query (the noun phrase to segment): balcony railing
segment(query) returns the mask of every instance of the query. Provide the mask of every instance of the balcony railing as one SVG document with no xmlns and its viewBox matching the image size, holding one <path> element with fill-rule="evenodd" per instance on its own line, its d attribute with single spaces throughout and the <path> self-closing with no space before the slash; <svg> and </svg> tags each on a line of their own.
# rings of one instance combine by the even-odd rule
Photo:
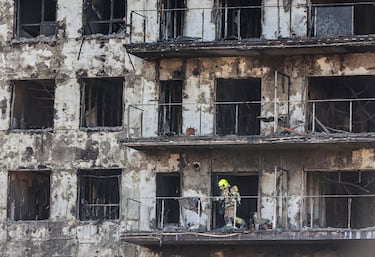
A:
<svg viewBox="0 0 375 257">
<path fill-rule="evenodd" d="M 292 134 L 297 135 L 305 135 L 315 133 L 333 134 L 340 133 L 370 133 L 375 132 L 375 98 L 362 98 L 360 99 L 336 99 L 297 101 L 257 101 L 235 102 L 153 104 L 129 105 L 127 111 L 127 134 L 128 139 L 164 136 L 191 136 L 208 137 L 233 135 L 240 136 L 256 136 L 263 135 L 280 136 Z M 302 110 L 302 114 L 299 118 L 292 115 L 292 108 L 298 108 Z"/>
<path fill-rule="evenodd" d="M 309 110 L 311 117 L 309 125 L 309 131 L 315 132 L 338 133 L 350 132 L 352 133 L 375 132 L 375 105 L 374 98 L 364 98 L 360 99 L 342 99 L 320 100 L 316 100 L 310 101 Z"/>
<path fill-rule="evenodd" d="M 257 40 L 286 38 L 331 37 L 354 35 L 364 35 L 375 34 L 374 18 L 372 14 L 375 9 L 373 2 L 364 0 L 360 2 L 333 4 L 302 4 L 283 6 L 281 2 L 277 5 L 245 6 L 228 6 L 208 8 L 186 8 L 151 10 L 137 10 L 131 11 L 130 20 L 130 43 L 175 42 L 203 42 L 233 40 Z M 266 24 L 271 17 L 276 21 L 271 24 Z M 155 30 L 155 24 L 159 24 L 159 29 Z M 305 15 L 306 22 L 300 22 Z"/>
<path fill-rule="evenodd" d="M 238 225 L 230 227 L 226 227 L 224 222 L 219 220 L 223 215 L 223 211 L 220 206 L 219 197 L 203 197 L 199 196 L 189 197 L 154 197 L 138 199 L 128 199 L 126 208 L 127 212 L 126 216 L 127 232 L 153 232 L 157 231 L 172 232 L 196 231 L 203 232 L 213 231 L 220 232 L 267 231 L 315 231 L 330 230 L 339 231 L 374 229 L 375 216 L 366 210 L 373 207 L 375 200 L 375 195 L 371 193 L 359 195 L 294 195 L 260 196 L 241 196 L 241 205 L 237 207 L 234 218 L 239 217 L 245 220 L 246 226 L 240 229 Z M 266 213 L 259 208 L 251 209 L 243 209 L 243 205 L 248 206 L 245 201 L 256 201 L 258 206 L 262 206 L 262 203 L 267 203 L 272 205 Z M 289 208 L 293 208 L 293 213 L 299 213 L 298 216 L 289 217 Z M 154 210 L 150 217 L 141 212 L 147 210 Z M 178 219 L 170 223 L 168 219 L 172 214 Z M 171 201 L 177 205 L 170 205 Z M 149 222 L 156 219 L 156 223 Z M 291 206 L 292 202 L 297 206 Z"/>
<path fill-rule="evenodd" d="M 199 41 L 233 40 L 261 38 L 261 24 L 264 6 L 238 6 L 234 7 L 228 6 L 226 7 L 204 8 L 185 8 L 152 10 L 140 10 L 132 11 L 130 17 L 130 39 L 131 43 L 148 43 L 164 41 L 190 42 Z M 154 30 L 154 24 L 160 24 L 159 32 Z M 215 22 L 212 22 L 212 15 L 215 15 Z M 277 8 L 277 6 L 268 6 L 268 8 Z M 175 20 L 180 18 L 180 22 Z M 177 23 L 179 27 L 175 27 Z"/>
</svg>

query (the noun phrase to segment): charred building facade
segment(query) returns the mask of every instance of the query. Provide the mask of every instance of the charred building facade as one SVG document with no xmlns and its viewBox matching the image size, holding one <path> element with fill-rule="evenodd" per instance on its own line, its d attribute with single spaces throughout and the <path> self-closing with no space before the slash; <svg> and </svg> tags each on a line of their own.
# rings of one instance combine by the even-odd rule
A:
<svg viewBox="0 0 375 257">
<path fill-rule="evenodd" d="M 331 0 L 156 0 L 83 0 L 0 0 L 0 257 L 37 256 L 197 257 L 258 256 L 333 257 L 374 256 L 375 222 L 375 1 Z M 236 215 L 246 221 L 243 229 L 225 227 L 218 183 L 223 178 L 239 188 L 241 203 L 236 209 Z"/>
</svg>

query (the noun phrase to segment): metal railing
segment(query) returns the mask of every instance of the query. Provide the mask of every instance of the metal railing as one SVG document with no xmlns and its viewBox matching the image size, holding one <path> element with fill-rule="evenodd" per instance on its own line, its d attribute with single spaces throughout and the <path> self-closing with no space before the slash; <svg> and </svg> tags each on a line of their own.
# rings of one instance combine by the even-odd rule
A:
<svg viewBox="0 0 375 257">
<path fill-rule="evenodd" d="M 371 132 L 375 132 L 375 105 L 374 98 L 363 98 L 359 99 L 341 99 L 319 100 L 313 100 L 309 101 L 309 106 L 308 110 L 311 117 L 309 125 L 309 130 L 312 132 L 339 133 L 348 132 L 352 133 Z"/>
<path fill-rule="evenodd" d="M 313 230 L 352 229 L 368 229 L 372 228 L 375 221 L 375 217 L 372 212 L 366 212 L 369 208 L 374 206 L 375 200 L 375 195 L 370 193 L 362 195 L 295 195 L 245 196 L 241 195 L 241 205 L 237 207 L 233 219 L 240 218 L 246 221 L 246 226 L 241 230 L 237 224 L 230 228 L 230 232 L 243 230 L 252 231 L 264 230 L 291 231 Z M 223 216 L 224 211 L 216 207 L 215 204 L 221 198 L 217 196 L 208 197 L 197 196 L 193 197 L 156 197 L 144 198 L 136 200 L 139 205 L 139 215 L 136 226 L 128 227 L 127 231 L 167 231 L 172 228 L 174 232 L 192 230 L 199 230 L 200 232 L 213 231 L 229 231 L 225 229 L 225 223 L 217 221 L 218 217 Z M 246 205 L 246 201 L 257 201 L 257 206 L 261 206 L 265 203 L 273 205 L 266 212 L 260 208 L 244 210 L 243 206 Z M 172 211 L 178 218 L 177 222 L 169 223 L 167 218 Z M 298 217 L 288 217 L 288 208 L 293 208 L 293 212 L 299 211 Z M 169 208 L 167 203 L 172 201 L 179 202 L 173 209 Z M 142 210 L 152 210 L 150 217 L 145 214 L 141 217 Z M 127 206 L 126 210 L 130 213 L 131 207 Z M 286 205 L 280 205 L 279 201 L 283 201 Z M 290 206 L 292 202 L 297 206 Z M 150 221 L 156 221 L 156 224 Z M 187 209 L 190 213 L 186 213 Z M 201 217 L 205 214 L 205 218 Z"/>
<path fill-rule="evenodd" d="M 211 135 L 255 135 L 259 134 L 259 128 L 260 120 L 259 118 L 262 101 L 247 101 L 245 102 L 226 102 L 204 103 L 182 103 L 129 105 L 127 111 L 127 120 L 128 138 L 133 137 L 144 137 L 143 133 L 145 126 L 157 127 L 158 135 L 173 135 L 180 136 L 187 135 L 182 130 L 182 125 L 187 128 L 194 128 L 194 135 L 198 136 Z M 206 126 L 212 127 L 211 132 L 203 131 Z M 212 120 L 215 125 L 208 125 L 207 119 Z M 250 122 L 254 128 L 245 128 Z M 189 117 L 190 123 L 182 119 Z M 150 124 L 150 121 L 155 121 L 154 124 Z M 181 124 L 175 125 L 179 120 Z M 217 116 L 212 114 L 217 112 Z"/>
<path fill-rule="evenodd" d="M 316 132 L 329 134 L 340 133 L 362 133 L 375 132 L 375 98 L 362 98 L 358 99 L 337 99 L 294 101 L 266 101 L 226 102 L 200 103 L 182 103 L 160 104 L 129 105 L 127 111 L 127 138 L 141 138 L 167 135 L 180 136 L 188 136 L 181 128 L 194 128 L 194 136 L 223 136 L 227 135 L 248 136 L 264 135 L 263 130 L 273 128 L 271 135 L 297 134 L 302 135 Z M 302 117 L 295 117 L 293 122 L 291 110 L 295 107 L 303 109 Z M 165 115 L 167 109 L 174 108 L 178 107 L 179 112 L 167 112 L 174 115 Z M 153 131 L 158 131 L 158 135 L 152 134 L 148 135 L 144 134 L 144 130 Z M 267 116 L 263 113 L 273 113 L 272 116 Z"/>
<path fill-rule="evenodd" d="M 314 3 L 306 4 L 291 4 L 284 6 L 281 0 L 273 5 L 249 6 L 230 6 L 199 8 L 190 8 L 192 7 L 171 9 L 135 10 L 130 12 L 130 43 L 148 43 L 164 41 L 189 42 L 256 39 L 264 40 L 264 23 L 265 15 L 270 14 L 276 21 L 273 28 L 268 26 L 267 30 L 275 30 L 269 34 L 276 35 L 277 39 L 281 37 L 287 38 L 298 37 L 321 37 L 360 34 L 375 34 L 374 28 L 360 32 L 356 32 L 354 28 L 357 18 L 354 14 L 354 9 L 361 7 L 363 11 L 370 8 L 374 8 L 373 2 L 367 1 L 330 4 L 318 4 Z M 300 23 L 301 15 L 305 15 L 307 23 Z M 170 36 L 165 36 L 165 30 L 174 31 Z M 181 25 L 176 34 L 176 22 Z M 371 28 L 371 24 L 360 24 L 361 27 L 369 25 Z M 180 17 L 180 21 L 175 21 L 176 17 Z M 349 34 L 347 28 L 353 28 Z M 326 22 L 333 15 L 334 19 Z M 155 24 L 159 26 L 156 30 Z M 168 17 L 172 17 L 169 22 Z M 343 18 L 347 16 L 348 20 Z M 292 19 L 299 19 L 298 21 Z"/>
<path fill-rule="evenodd" d="M 101 204 L 85 203 L 81 205 L 81 207 L 80 214 L 82 219 L 85 220 L 94 220 L 113 219 L 118 219 L 119 217 L 119 210 L 120 204 Z"/>
<path fill-rule="evenodd" d="M 148 43 L 160 41 L 177 41 L 181 42 L 194 41 L 210 41 L 232 39 L 237 39 L 261 38 L 261 24 L 264 6 L 229 6 L 225 7 L 201 8 L 181 8 L 153 10 L 135 10 L 130 12 L 130 43 Z M 245 22 L 245 17 L 257 11 L 257 18 L 252 22 Z M 181 28 L 176 28 L 176 23 L 181 23 Z M 159 24 L 160 28 L 155 30 L 155 24 Z M 281 8 L 276 6 L 266 6 L 269 8 Z M 215 17 L 215 22 L 211 23 L 213 14 Z M 255 26 L 250 33 L 250 26 Z M 176 17 L 181 19 L 181 21 L 176 21 Z M 167 17 L 172 17 L 169 21 Z"/>
</svg>

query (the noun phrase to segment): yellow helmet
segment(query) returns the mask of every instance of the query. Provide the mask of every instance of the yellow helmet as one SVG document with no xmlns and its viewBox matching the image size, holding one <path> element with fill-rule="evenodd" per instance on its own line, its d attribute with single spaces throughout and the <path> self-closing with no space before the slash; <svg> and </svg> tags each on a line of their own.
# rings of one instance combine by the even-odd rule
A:
<svg viewBox="0 0 375 257">
<path fill-rule="evenodd" d="M 229 186 L 229 182 L 225 179 L 220 179 L 218 183 L 219 188 L 228 188 Z"/>
</svg>

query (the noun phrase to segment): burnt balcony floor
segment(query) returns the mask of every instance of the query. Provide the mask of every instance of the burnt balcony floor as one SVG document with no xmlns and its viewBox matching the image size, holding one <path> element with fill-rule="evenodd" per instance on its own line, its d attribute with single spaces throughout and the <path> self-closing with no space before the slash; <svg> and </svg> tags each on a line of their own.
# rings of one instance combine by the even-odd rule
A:
<svg viewBox="0 0 375 257">
<path fill-rule="evenodd" d="M 126 232 L 121 234 L 121 240 L 130 243 L 146 246 L 177 245 L 217 244 L 219 245 L 226 244 L 245 244 L 278 243 L 292 243 L 323 242 L 353 240 L 371 240 L 375 239 L 375 227 L 359 229 L 330 228 L 307 230 L 288 230 L 284 231 L 278 230 L 251 231 L 233 232 L 176 232 Z"/>
<path fill-rule="evenodd" d="M 351 36 L 343 36 L 331 38 L 289 38 L 273 40 L 260 39 L 242 40 L 232 40 L 210 41 L 209 42 L 194 40 L 189 40 L 189 38 L 178 40 L 165 41 L 150 43 L 133 43 L 124 45 L 129 53 L 144 59 L 173 58 L 219 57 L 253 56 L 268 55 L 272 56 L 283 55 L 330 54 L 361 53 L 374 51 L 375 47 L 375 35 L 353 35 Z"/>
<path fill-rule="evenodd" d="M 168 136 L 141 138 L 128 138 L 121 140 L 122 144 L 128 147 L 143 151 L 175 150 L 204 149 L 208 150 L 213 149 L 251 149 L 258 150 L 291 149 L 302 149 L 306 148 L 310 149 L 314 147 L 321 148 L 334 148 L 338 146 L 343 147 L 368 147 L 375 144 L 375 133 L 342 133 L 336 134 L 313 133 L 301 135 L 282 135 L 260 136 Z"/>
</svg>

